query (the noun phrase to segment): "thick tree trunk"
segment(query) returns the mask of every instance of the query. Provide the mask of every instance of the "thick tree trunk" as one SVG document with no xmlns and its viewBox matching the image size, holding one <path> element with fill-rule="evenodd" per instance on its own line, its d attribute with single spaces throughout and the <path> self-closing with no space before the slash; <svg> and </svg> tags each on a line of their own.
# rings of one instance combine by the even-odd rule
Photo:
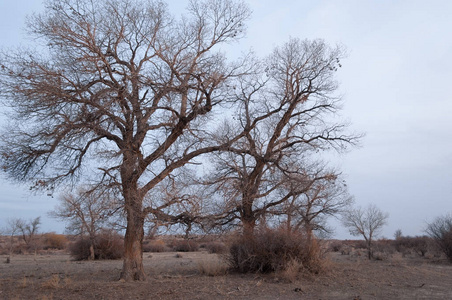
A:
<svg viewBox="0 0 452 300">
<path fill-rule="evenodd" d="M 243 230 L 243 236 L 247 237 L 251 237 L 255 235 L 254 234 L 255 222 L 253 221 L 246 220 L 242 220 Z"/>
<path fill-rule="evenodd" d="M 143 281 L 147 279 L 144 271 L 142 259 L 142 247 L 144 236 L 144 214 L 142 204 L 142 199 L 138 192 L 136 181 L 123 181 L 123 193 L 125 204 L 125 208 L 127 216 L 127 225 L 124 242 L 124 255 L 123 268 L 121 274 L 121 280 L 130 281 Z M 127 178 L 125 175 L 123 178 Z"/>
<path fill-rule="evenodd" d="M 124 255 L 123 268 L 121 274 L 121 280 L 130 281 L 142 281 L 146 280 L 146 276 L 144 270 L 142 258 L 142 246 L 144 235 L 144 219 L 142 215 L 141 208 L 139 212 L 135 212 L 127 211 L 127 220 L 128 218 L 127 226 L 124 243 Z"/>
<path fill-rule="evenodd" d="M 243 233 L 242 231 L 243 236 L 248 237 L 253 237 L 254 235 L 254 230 L 256 223 L 256 218 L 253 209 L 253 204 L 254 200 L 250 195 L 250 190 L 249 192 L 248 190 L 243 192 L 242 199 L 241 220 L 243 228 L 242 227 Z"/>
</svg>

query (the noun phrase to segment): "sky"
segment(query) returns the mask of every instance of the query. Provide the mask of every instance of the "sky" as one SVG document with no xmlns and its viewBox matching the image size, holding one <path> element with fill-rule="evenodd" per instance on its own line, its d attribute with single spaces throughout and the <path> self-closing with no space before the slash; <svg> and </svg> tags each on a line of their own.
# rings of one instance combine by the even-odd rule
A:
<svg viewBox="0 0 452 300">
<path fill-rule="evenodd" d="M 282 44 L 292 37 L 312 39 L 322 38 L 331 45 L 340 44 L 347 48 L 348 57 L 342 61 L 342 67 L 337 74 L 344 105 L 341 115 L 352 123 L 351 130 L 365 133 L 361 146 L 346 153 L 330 156 L 331 163 L 341 170 L 358 207 L 372 203 L 389 214 L 388 224 L 382 230 L 381 237 L 392 238 L 396 229 L 401 229 L 404 235 L 422 235 L 427 223 L 436 217 L 452 211 L 452 95 L 450 91 L 452 76 L 452 1 L 332 0 L 309 1 L 305 0 L 272 1 L 268 0 L 244 0 L 254 12 L 248 24 L 247 37 L 234 47 L 245 52 L 251 49 L 259 56 L 267 56 L 274 47 Z M 32 195 L 26 186 L 16 186 L 0 176 L 0 228 L 5 227 L 7 218 L 18 217 L 26 219 L 42 216 L 42 231 L 64 231 L 64 225 L 48 217 L 47 212 L 54 208 L 58 200 L 44 195 Z M 26 15 L 44 10 L 40 0 L 0 0 L 0 46 L 4 48 L 30 43 L 24 32 Z M 336 228 L 335 237 L 343 239 L 352 238 L 339 222 L 332 220 L 331 225 Z M 168 5 L 176 14 L 180 14 L 188 1 L 183 0 L 173 1 Z"/>
</svg>

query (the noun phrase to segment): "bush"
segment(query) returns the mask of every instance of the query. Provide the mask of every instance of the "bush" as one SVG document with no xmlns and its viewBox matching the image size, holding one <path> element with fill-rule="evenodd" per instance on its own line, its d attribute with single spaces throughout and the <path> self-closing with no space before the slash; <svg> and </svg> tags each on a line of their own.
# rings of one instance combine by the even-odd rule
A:
<svg viewBox="0 0 452 300">
<path fill-rule="evenodd" d="M 166 252 L 168 249 L 164 241 L 162 240 L 152 240 L 150 241 L 146 241 L 146 242 L 143 246 L 143 252 Z"/>
<path fill-rule="evenodd" d="M 237 237 L 232 243 L 229 254 L 227 258 L 232 269 L 241 273 L 255 272 L 266 273 L 287 270 L 289 266 L 293 266 L 295 262 L 303 269 L 317 274 L 321 269 L 321 257 L 320 248 L 315 240 L 309 242 L 304 235 L 297 233 L 288 233 L 283 230 L 277 230 L 265 229 L 263 230 L 257 230 L 252 238 L 245 238 L 242 236 Z"/>
<path fill-rule="evenodd" d="M 105 231 L 107 232 L 103 232 L 96 237 L 94 241 L 94 259 L 117 259 L 122 258 L 124 251 L 124 246 L 123 241 L 120 235 L 115 232 L 109 232 Z M 71 256 L 76 260 L 86 260 L 90 259 L 90 240 L 86 237 L 82 237 L 75 241 L 69 248 Z"/>
<path fill-rule="evenodd" d="M 70 245 L 69 247 L 70 255 L 76 260 L 86 260 L 90 258 L 90 243 L 89 239 L 85 237 L 81 237 Z"/>
<path fill-rule="evenodd" d="M 62 250 L 66 248 L 68 240 L 67 239 L 64 235 L 60 234 L 57 234 L 53 232 L 52 233 L 48 233 L 44 235 L 43 240 L 43 249 L 46 250 L 51 249 L 55 249 Z"/>
<path fill-rule="evenodd" d="M 418 254 L 419 256 L 424 257 L 431 247 L 432 239 L 426 236 L 420 236 L 412 237 L 408 236 L 404 237 L 402 236 L 394 240 L 393 244 L 396 250 L 401 253 L 414 252 Z"/>
<path fill-rule="evenodd" d="M 204 247 L 209 253 L 215 253 L 219 254 L 224 253 L 227 251 L 227 248 L 225 244 L 221 242 L 209 242 L 205 244 Z"/>
<path fill-rule="evenodd" d="M 435 241 L 440 249 L 446 256 L 452 264 L 452 214 L 436 218 L 433 222 L 428 224 L 426 231 Z"/>
<path fill-rule="evenodd" d="M 191 252 L 198 251 L 199 249 L 199 245 L 195 241 L 189 240 L 176 240 L 178 241 L 174 241 L 172 246 L 173 250 L 173 251 L 180 252 Z"/>
<path fill-rule="evenodd" d="M 329 246 L 329 250 L 333 252 L 339 252 L 343 250 L 343 246 L 341 241 L 332 241 Z"/>
</svg>

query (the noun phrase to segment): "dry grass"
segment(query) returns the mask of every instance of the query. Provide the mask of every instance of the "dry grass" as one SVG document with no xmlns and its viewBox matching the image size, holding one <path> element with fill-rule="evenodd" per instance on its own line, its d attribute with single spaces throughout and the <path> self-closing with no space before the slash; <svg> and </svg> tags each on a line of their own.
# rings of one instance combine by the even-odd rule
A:
<svg viewBox="0 0 452 300">
<path fill-rule="evenodd" d="M 207 261 L 202 261 L 198 263 L 198 268 L 199 272 L 201 275 L 212 276 L 222 276 L 227 274 L 228 272 L 228 265 L 222 261 L 219 261 L 209 260 Z"/>
<path fill-rule="evenodd" d="M 222 273 L 226 269 L 221 260 L 221 255 L 211 254 L 203 251 L 183 253 L 183 258 L 176 259 L 174 252 L 154 253 L 152 258 L 144 258 L 145 271 L 148 276 L 148 282 L 123 283 L 118 281 L 122 261 L 72 261 L 68 255 L 15 256 L 10 264 L 0 264 L 0 299 L 150 299 L 221 299 L 353 299 L 358 296 L 362 299 L 452 299 L 450 284 L 452 280 L 452 266 L 444 260 L 421 258 L 417 255 L 405 258 L 399 253 L 385 261 L 368 260 L 365 256 L 361 257 L 340 254 L 340 252 L 328 253 L 330 260 L 324 260 L 322 273 L 318 274 L 303 271 L 305 266 L 296 261 L 290 262 L 285 270 L 272 274 L 250 274 Z"/>
<path fill-rule="evenodd" d="M 43 282 L 41 286 L 46 289 L 56 289 L 60 287 L 60 280 L 59 275 L 54 274 L 51 278 L 46 281 Z"/>
</svg>

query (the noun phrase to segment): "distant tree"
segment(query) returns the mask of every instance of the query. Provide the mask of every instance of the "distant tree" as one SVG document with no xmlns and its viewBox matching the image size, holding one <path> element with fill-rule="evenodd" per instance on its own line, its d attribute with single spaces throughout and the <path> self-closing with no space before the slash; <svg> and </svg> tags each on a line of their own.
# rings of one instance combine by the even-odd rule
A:
<svg viewBox="0 0 452 300">
<path fill-rule="evenodd" d="M 443 216 L 438 217 L 427 225 L 426 232 L 431 238 L 433 238 L 441 250 L 452 264 L 452 214 L 448 214 Z"/>
<path fill-rule="evenodd" d="M 394 239 L 397 240 L 403 237 L 402 231 L 401 229 L 397 229 L 394 234 Z"/>
<path fill-rule="evenodd" d="M 373 256 L 373 239 L 378 236 L 383 226 L 387 224 L 387 220 L 389 216 L 389 214 L 382 211 L 373 204 L 364 209 L 360 207 L 346 211 L 343 215 L 343 219 L 342 219 L 344 226 L 348 228 L 350 232 L 353 236 L 361 236 L 365 239 L 368 252 L 368 257 L 370 260 Z"/>
<path fill-rule="evenodd" d="M 158 188 L 149 193 L 145 199 L 146 206 L 148 207 L 149 215 L 147 221 L 158 226 L 149 226 L 150 234 L 157 232 L 159 226 L 168 229 L 179 231 L 181 230 L 185 232 L 185 238 L 188 239 L 191 231 L 202 229 L 204 220 L 203 213 L 203 208 L 204 202 L 210 201 L 202 195 L 198 185 L 192 180 L 195 176 L 192 171 L 182 168 L 176 172 L 177 176 L 172 176 L 160 184 Z"/>
<path fill-rule="evenodd" d="M 110 227 L 109 222 L 114 215 L 122 210 L 123 204 L 118 200 L 117 195 L 113 194 L 110 189 L 102 189 L 97 186 L 94 187 L 84 186 L 79 188 L 76 194 L 68 192 L 62 195 L 59 199 L 60 204 L 55 209 L 49 213 L 50 216 L 61 220 L 67 223 L 66 229 L 71 233 L 75 233 L 82 238 L 87 234 L 89 242 L 90 259 L 94 259 L 95 255 L 96 239 L 99 232 Z"/>
<path fill-rule="evenodd" d="M 331 176 L 326 176 L 316 181 L 307 189 L 301 193 L 294 193 L 291 199 L 275 209 L 271 213 L 285 218 L 284 222 L 288 232 L 293 231 L 297 231 L 304 230 L 310 238 L 314 231 L 328 234 L 330 230 L 326 225 L 325 219 L 330 216 L 340 216 L 340 214 L 348 209 L 353 202 L 353 197 L 348 193 L 347 188 L 343 180 L 337 175 L 331 172 Z"/>
<path fill-rule="evenodd" d="M 28 221 L 28 222 L 24 220 L 19 218 L 14 220 L 15 225 L 20 233 L 22 237 L 22 239 L 25 243 L 28 246 L 32 246 L 32 244 L 35 240 L 40 224 L 41 224 L 40 217 L 36 217 L 35 219 L 32 219 Z"/>
<path fill-rule="evenodd" d="M 11 259 L 12 253 L 13 251 L 14 237 L 17 233 L 19 230 L 19 228 L 18 223 L 21 222 L 20 219 L 16 218 L 12 219 L 8 219 L 7 221 L 7 224 L 3 231 L 10 236 L 9 251 L 9 257 L 7 258 L 7 262 L 9 263 Z"/>
</svg>

